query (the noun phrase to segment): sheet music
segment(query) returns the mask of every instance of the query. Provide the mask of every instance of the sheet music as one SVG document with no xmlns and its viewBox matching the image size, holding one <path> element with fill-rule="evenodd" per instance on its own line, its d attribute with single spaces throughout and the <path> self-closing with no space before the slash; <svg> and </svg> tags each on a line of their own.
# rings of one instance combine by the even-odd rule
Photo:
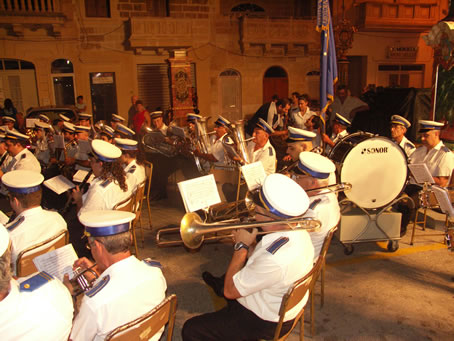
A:
<svg viewBox="0 0 454 341">
<path fill-rule="evenodd" d="M 64 139 L 63 135 L 54 134 L 54 148 L 59 148 L 63 149 L 65 146 Z"/>
<path fill-rule="evenodd" d="M 89 171 L 83 170 L 84 169 L 80 169 L 74 174 L 73 178 L 73 182 L 82 183 Z M 94 178 L 94 174 L 91 174 L 91 175 L 87 181 L 87 183 L 91 183 L 91 182 Z"/>
<path fill-rule="evenodd" d="M 39 119 L 37 118 L 27 118 L 26 121 L 26 128 L 34 128 L 35 126 L 35 122 L 39 122 Z"/>
<path fill-rule="evenodd" d="M 213 174 L 204 176 L 184 181 L 178 183 L 179 190 L 183 200 L 185 206 L 186 212 L 193 212 L 210 206 L 219 203 L 221 201 L 216 185 L 215 179 Z"/>
<path fill-rule="evenodd" d="M 250 191 L 255 189 L 261 186 L 266 176 L 266 174 L 263 165 L 261 161 L 258 161 L 253 163 L 242 166 L 241 169 L 242 173 L 247 184 L 248 188 Z"/>
<path fill-rule="evenodd" d="M 4 212 L 0 210 L 0 224 L 5 225 L 8 223 L 9 219 L 9 218 Z"/>
<path fill-rule="evenodd" d="M 45 181 L 44 180 L 44 185 L 59 195 L 65 192 L 70 189 L 75 187 L 74 183 L 73 183 L 65 177 L 63 175 L 59 175 L 52 178 Z"/>
<path fill-rule="evenodd" d="M 411 172 L 411 173 L 418 184 L 431 183 L 431 184 L 435 183 L 435 182 L 429 171 L 428 166 L 424 163 L 416 163 L 414 164 L 409 164 L 408 166 Z"/>
<path fill-rule="evenodd" d="M 64 274 L 68 274 L 71 280 L 73 276 L 73 272 L 72 268 L 74 263 L 78 258 L 72 244 L 69 244 L 57 249 L 41 255 L 34 258 L 33 261 L 38 271 L 44 271 L 63 281 Z"/>
<path fill-rule="evenodd" d="M 454 216 L 454 209 L 450 200 L 449 194 L 447 190 L 438 186 L 432 186 L 432 189 L 441 209 L 444 213 L 449 215 L 449 217 L 453 218 Z"/>
</svg>

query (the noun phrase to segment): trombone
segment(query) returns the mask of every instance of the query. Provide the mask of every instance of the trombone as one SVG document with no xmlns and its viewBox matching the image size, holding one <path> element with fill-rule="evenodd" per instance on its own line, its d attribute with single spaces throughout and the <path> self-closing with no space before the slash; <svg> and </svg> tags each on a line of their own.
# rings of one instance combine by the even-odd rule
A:
<svg viewBox="0 0 454 341">
<path fill-rule="evenodd" d="M 156 239 L 158 246 L 175 246 L 183 244 L 190 249 L 196 249 L 200 247 L 204 241 L 216 241 L 228 238 L 232 238 L 233 234 L 224 234 L 205 237 L 206 234 L 210 234 L 244 228 L 249 228 L 283 224 L 298 224 L 293 230 L 306 230 L 310 232 L 318 230 L 321 226 L 321 222 L 312 218 L 304 217 L 298 217 L 282 220 L 276 220 L 260 222 L 240 222 L 236 223 L 228 222 L 204 223 L 198 214 L 191 212 L 185 214 L 181 220 L 180 229 L 179 227 L 181 240 L 165 241 L 161 241 L 161 234 L 170 232 L 174 232 L 177 228 L 160 230 L 157 234 Z M 264 231 L 257 234 L 262 235 L 278 231 Z"/>
</svg>

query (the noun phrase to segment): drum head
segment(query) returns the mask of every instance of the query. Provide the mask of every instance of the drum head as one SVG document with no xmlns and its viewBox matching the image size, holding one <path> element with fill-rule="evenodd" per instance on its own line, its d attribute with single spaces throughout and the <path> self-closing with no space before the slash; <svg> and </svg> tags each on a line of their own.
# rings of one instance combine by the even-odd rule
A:
<svg viewBox="0 0 454 341">
<path fill-rule="evenodd" d="M 362 208 L 370 209 L 374 209 L 382 207 L 394 200 L 402 191 L 406 182 L 407 176 L 407 159 L 403 150 L 396 144 L 386 137 L 373 137 L 359 143 L 354 147 L 350 151 L 345 158 L 340 173 L 340 182 L 347 182 L 352 184 L 352 189 L 345 192 L 346 197 Z"/>
</svg>

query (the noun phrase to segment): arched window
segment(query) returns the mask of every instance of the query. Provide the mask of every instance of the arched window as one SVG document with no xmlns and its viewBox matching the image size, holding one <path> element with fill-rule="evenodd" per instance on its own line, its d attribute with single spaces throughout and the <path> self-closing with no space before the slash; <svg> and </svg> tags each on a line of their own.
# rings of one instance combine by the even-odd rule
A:
<svg viewBox="0 0 454 341">
<path fill-rule="evenodd" d="M 288 78 L 287 73 L 282 67 L 278 66 L 272 66 L 266 70 L 263 80 L 263 102 L 270 102 L 273 96 L 276 95 L 280 98 L 288 97 Z"/>
<path fill-rule="evenodd" d="M 55 105 L 62 106 L 75 105 L 75 98 L 74 75 L 74 70 L 73 65 L 71 61 L 67 59 L 55 59 L 51 65 L 52 81 L 54 92 Z"/>
<path fill-rule="evenodd" d="M 240 73 L 233 69 L 228 69 L 220 73 L 219 78 L 219 87 L 220 101 L 221 115 L 231 121 L 234 121 L 242 118 L 241 77 Z"/>
</svg>

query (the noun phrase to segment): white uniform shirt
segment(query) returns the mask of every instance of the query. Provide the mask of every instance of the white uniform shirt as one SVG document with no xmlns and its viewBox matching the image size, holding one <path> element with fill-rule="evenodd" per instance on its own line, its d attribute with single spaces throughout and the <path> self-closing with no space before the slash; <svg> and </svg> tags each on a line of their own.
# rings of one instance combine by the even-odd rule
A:
<svg viewBox="0 0 454 341">
<path fill-rule="evenodd" d="M 136 191 L 139 185 L 146 181 L 146 176 L 145 167 L 142 165 L 137 164 L 137 162 L 134 158 L 129 164 L 125 166 L 124 170 L 126 174 L 127 181 L 128 187 L 128 192 L 132 194 L 132 193 Z"/>
<path fill-rule="evenodd" d="M 450 177 L 454 168 L 454 156 L 452 152 L 440 141 L 436 146 L 428 151 L 427 150 L 426 146 L 420 146 L 412 153 L 410 163 L 413 164 L 420 163 L 424 163 L 428 166 L 429 171 L 433 177 Z M 417 182 L 412 178 L 410 183 L 414 184 Z"/>
<path fill-rule="evenodd" d="M 2 162 L 0 164 L 2 171 L 4 171 L 5 173 L 7 165 L 11 162 L 12 158 L 10 154 L 6 151 L 0 156 L 0 160 L 2 160 Z"/>
<path fill-rule="evenodd" d="M 14 170 L 28 170 L 37 172 L 41 174 L 41 167 L 39 162 L 33 154 L 26 148 L 25 148 L 11 159 L 10 163 L 6 167 L 4 172 L 8 172 Z"/>
<path fill-rule="evenodd" d="M 304 277 L 311 269 L 313 265 L 314 251 L 308 232 L 303 230 L 297 231 L 281 231 L 265 235 L 258 244 L 244 267 L 233 276 L 235 286 L 242 297 L 238 298 L 238 302 L 264 320 L 275 322 L 279 321 L 279 311 L 282 299 L 294 282 Z M 286 314 L 285 322 L 294 318 L 307 301 L 307 293 L 303 300 Z"/>
<path fill-rule="evenodd" d="M 37 159 L 45 164 L 48 164 L 50 157 L 50 152 L 47 141 L 46 137 L 44 137 L 36 142 L 36 144 L 35 155 Z"/>
<path fill-rule="evenodd" d="M 213 164 L 216 165 L 221 166 L 225 165 L 224 147 L 222 142 L 223 138 L 228 134 L 224 134 L 221 138 L 213 140 L 212 142 L 211 153 L 217 160 L 218 161 Z"/>
<path fill-rule="evenodd" d="M 67 288 L 57 279 L 51 279 L 46 283 L 34 289 L 27 291 L 19 288 L 20 283 L 13 279 L 10 282 L 10 290 L 8 294 L 0 303 L 0 333 L 2 341 L 33 341 L 37 340 L 62 341 L 67 340 L 72 327 L 73 309 L 73 305 L 71 296 Z M 22 278 L 18 281 L 23 282 L 26 278 Z"/>
<path fill-rule="evenodd" d="M 109 210 L 113 209 L 115 205 L 127 199 L 132 193 L 128 191 L 123 191 L 118 184 L 114 181 L 107 180 L 103 180 L 99 178 L 95 178 L 91 183 L 88 190 L 82 197 L 83 206 L 81 208 L 78 214 L 79 216 L 83 212 L 94 210 Z"/>
<path fill-rule="evenodd" d="M 165 299 L 166 281 L 159 267 L 150 265 L 144 261 L 140 261 L 133 255 L 112 265 L 104 271 L 96 281 L 92 289 L 84 294 L 79 313 L 75 318 L 71 337 L 72 341 L 104 340 L 107 334 L 117 327 L 133 320 L 148 312 Z M 151 340 L 159 340 L 162 331 L 156 334 Z"/>
<path fill-rule="evenodd" d="M 48 239 L 54 236 L 60 232 L 67 229 L 67 223 L 59 213 L 42 209 L 42 207 L 38 206 L 24 211 L 20 214 L 11 222 L 5 226 L 8 230 L 12 246 L 11 260 L 13 264 L 13 271 L 16 272 L 16 261 L 20 252 L 30 247 Z"/>
<path fill-rule="evenodd" d="M 307 107 L 305 112 L 304 114 L 300 111 L 293 113 L 292 118 L 294 122 L 293 126 L 297 128 L 304 129 L 306 129 L 305 122 L 311 117 L 316 114 L 309 109 L 309 107 Z"/>
<path fill-rule="evenodd" d="M 399 144 L 399 145 L 405 152 L 408 158 L 414 152 L 416 148 L 414 144 L 404 136 Z"/>
<path fill-rule="evenodd" d="M 321 223 L 321 227 L 319 231 L 311 232 L 309 233 L 314 249 L 314 263 L 320 253 L 326 236 L 331 229 L 337 225 L 340 219 L 340 209 L 337 198 L 336 193 L 329 193 L 310 197 L 310 203 L 315 205 L 315 207 L 308 210 L 305 215 L 307 217 L 311 217 L 320 221 Z M 314 202 L 320 200 L 316 206 Z"/>
<path fill-rule="evenodd" d="M 264 147 L 254 151 L 255 146 L 255 142 L 250 142 L 247 147 L 248 154 L 251 158 L 251 163 L 261 161 L 263 165 L 266 175 L 270 174 L 275 173 L 276 167 L 276 154 L 274 148 L 271 144 L 269 139 L 264 146 Z"/>
</svg>

